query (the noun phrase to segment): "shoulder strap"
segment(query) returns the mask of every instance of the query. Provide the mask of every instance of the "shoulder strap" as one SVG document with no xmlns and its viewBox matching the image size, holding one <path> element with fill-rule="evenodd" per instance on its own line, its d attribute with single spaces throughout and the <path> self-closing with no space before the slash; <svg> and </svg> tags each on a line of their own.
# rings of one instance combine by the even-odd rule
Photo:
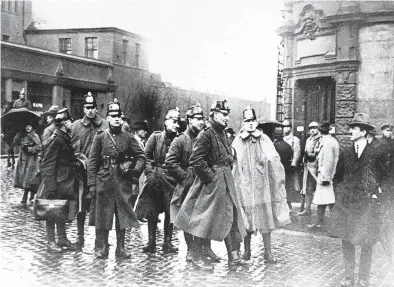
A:
<svg viewBox="0 0 394 287">
<path fill-rule="evenodd" d="M 116 143 L 112 136 L 109 132 L 107 128 L 105 131 L 109 136 L 115 147 L 115 148 L 119 154 L 119 150 L 117 148 Z"/>
</svg>

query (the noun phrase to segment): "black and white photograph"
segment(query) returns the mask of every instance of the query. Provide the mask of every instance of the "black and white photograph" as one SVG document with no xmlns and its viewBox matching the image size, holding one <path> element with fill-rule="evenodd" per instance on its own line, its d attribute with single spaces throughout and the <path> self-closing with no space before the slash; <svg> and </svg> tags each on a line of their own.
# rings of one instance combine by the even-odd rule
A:
<svg viewBox="0 0 394 287">
<path fill-rule="evenodd" d="M 227 287 L 231 286 L 302 287 L 394 287 L 394 1 L 340 0 L 287 1 L 279 0 L 1 0 L 0 217 L 0 280 L 2 286 L 65 287 L 120 286 Z"/>
</svg>

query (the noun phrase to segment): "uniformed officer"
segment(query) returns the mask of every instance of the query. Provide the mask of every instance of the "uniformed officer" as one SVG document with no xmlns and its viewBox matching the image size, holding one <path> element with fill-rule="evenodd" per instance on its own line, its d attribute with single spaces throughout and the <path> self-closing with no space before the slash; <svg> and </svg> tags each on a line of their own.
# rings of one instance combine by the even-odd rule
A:
<svg viewBox="0 0 394 287">
<path fill-rule="evenodd" d="M 69 134 L 72 124 L 71 117 L 66 107 L 58 111 L 56 117 L 56 128 L 52 136 L 46 141 L 41 168 L 42 177 L 45 194 L 43 195 L 47 199 L 64 199 L 68 200 L 68 220 L 73 219 L 77 212 L 76 204 L 77 198 L 77 192 L 75 186 L 75 167 L 76 162 L 73 151 Z M 46 221 L 47 238 L 48 240 L 47 248 L 49 252 L 58 253 L 62 252 L 62 247 L 71 250 L 75 250 L 76 246 L 67 239 L 65 224 L 66 219 L 59 219 L 50 219 Z M 55 224 L 57 227 L 58 239 L 57 244 L 55 241 Z"/>
<path fill-rule="evenodd" d="M 174 222 L 180 208 L 188 192 L 196 177 L 194 170 L 189 165 L 189 160 L 193 146 L 199 133 L 203 129 L 204 123 L 204 115 L 200 104 L 196 104 L 188 109 L 186 115 L 187 129 L 176 138 L 174 140 L 171 144 L 166 159 L 166 164 L 171 175 L 175 178 L 178 183 L 171 202 L 170 211 L 171 222 Z M 213 268 L 212 264 L 207 264 L 203 259 L 208 259 L 215 262 L 220 262 L 220 257 L 213 253 L 210 244 L 210 240 L 194 241 L 192 235 L 184 231 L 184 235 L 188 250 L 186 260 L 193 262 L 196 267 L 209 270 Z M 200 253 L 195 251 L 203 251 Z M 196 246 L 200 244 L 201 246 Z"/>
<path fill-rule="evenodd" d="M 115 221 L 117 240 L 117 246 L 115 256 L 123 258 L 130 258 L 131 256 L 124 247 L 125 233 L 126 228 L 137 227 L 138 223 L 137 217 L 134 212 L 131 200 L 131 183 L 134 178 L 138 178 L 144 169 L 145 161 L 144 153 L 137 142 L 130 133 L 122 130 L 121 125 L 121 112 L 119 103 L 108 103 L 107 118 L 109 124 L 109 128 L 98 132 L 94 138 L 89 156 L 88 165 L 88 180 L 89 192 L 93 199 L 96 195 L 96 242 L 102 246 L 95 253 L 98 258 L 108 258 L 109 248 L 108 238 L 109 232 L 112 228 L 113 217 L 115 213 Z"/>
<path fill-rule="evenodd" d="M 194 168 L 196 177 L 179 211 L 174 223 L 176 227 L 195 236 L 198 240 L 205 239 L 220 241 L 225 240 L 230 267 L 247 264 L 239 255 L 239 244 L 246 235 L 246 230 L 243 219 L 245 215 L 235 189 L 235 184 L 231 169 L 234 157 L 226 135 L 224 131 L 227 125 L 228 117 L 230 110 L 226 101 L 215 101 L 211 107 L 209 120 L 210 126 L 199 134 L 193 148 L 189 161 L 190 166 Z"/>
<path fill-rule="evenodd" d="M 178 134 L 180 117 L 179 108 L 168 110 L 164 124 L 164 130 L 154 132 L 149 138 L 145 147 L 145 153 L 147 160 L 145 171 L 146 179 L 144 187 L 139 197 L 136 209 L 139 220 L 148 219 L 148 227 L 149 241 L 142 251 L 152 253 L 156 251 L 156 234 L 158 215 L 165 212 L 164 229 L 164 238 L 163 251 L 166 253 L 178 252 L 178 248 L 174 247 L 171 242 L 172 238 L 173 225 L 170 221 L 170 204 L 177 181 L 169 174 L 165 161 L 166 155 L 172 141 Z"/>
<path fill-rule="evenodd" d="M 305 208 L 298 213 L 299 216 L 307 216 L 311 215 L 311 207 L 313 196 L 316 188 L 317 180 L 316 182 L 317 167 L 318 165 L 316 160 L 318 155 L 321 137 L 320 133 L 318 129 L 319 124 L 316 122 L 310 122 L 309 127 L 310 137 L 306 140 L 304 162 L 304 168 L 303 183 L 302 194 L 305 198 Z"/>
<path fill-rule="evenodd" d="M 108 128 L 108 122 L 97 115 L 97 103 L 95 98 L 89 91 L 88 94 L 84 96 L 83 108 L 85 115 L 83 118 L 74 122 L 71 134 L 72 145 L 76 154 L 81 154 L 88 158 L 89 154 L 94 137 L 98 130 L 102 130 Z M 86 174 L 80 178 L 84 188 L 81 188 L 79 196 L 79 212 L 77 215 L 77 225 L 78 239 L 75 244 L 81 248 L 84 244 L 84 226 L 86 214 L 90 209 L 91 200 L 86 192 L 82 192 L 87 190 L 86 181 Z M 92 209 L 92 220 L 94 224 L 94 206 Z"/>
</svg>

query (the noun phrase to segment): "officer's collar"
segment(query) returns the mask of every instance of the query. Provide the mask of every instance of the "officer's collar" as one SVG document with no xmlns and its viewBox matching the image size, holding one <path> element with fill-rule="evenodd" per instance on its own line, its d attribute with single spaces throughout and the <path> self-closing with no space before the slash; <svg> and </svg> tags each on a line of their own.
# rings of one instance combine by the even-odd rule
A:
<svg viewBox="0 0 394 287">
<path fill-rule="evenodd" d="M 81 122 L 84 126 L 88 126 L 91 123 L 96 124 L 94 125 L 99 126 L 102 122 L 102 118 L 100 116 L 96 115 L 92 120 L 90 119 L 85 115 L 82 119 Z"/>
<path fill-rule="evenodd" d="M 260 137 L 262 134 L 262 132 L 258 129 L 257 128 L 254 132 L 250 133 L 244 130 L 240 133 L 240 137 L 243 139 L 248 138 L 250 136 L 252 136 L 256 138 Z"/>
</svg>

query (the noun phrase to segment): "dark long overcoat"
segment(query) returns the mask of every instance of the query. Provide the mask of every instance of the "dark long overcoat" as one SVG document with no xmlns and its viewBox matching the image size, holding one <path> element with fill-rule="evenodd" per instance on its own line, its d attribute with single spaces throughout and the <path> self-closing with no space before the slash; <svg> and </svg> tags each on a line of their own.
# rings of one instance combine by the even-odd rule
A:
<svg viewBox="0 0 394 287">
<path fill-rule="evenodd" d="M 232 176 L 231 165 L 233 161 L 233 156 L 225 134 L 221 129 L 213 125 L 200 133 L 194 146 L 190 160 L 190 165 L 195 171 L 197 176 L 180 209 L 177 217 L 174 223 L 176 227 L 186 232 L 199 237 L 218 241 L 222 241 L 229 233 L 236 218 L 239 232 L 242 237 L 246 236 L 246 229 L 244 223 L 245 216 L 236 193 L 233 175 Z"/>
<path fill-rule="evenodd" d="M 145 155 L 147 160 L 145 170 L 146 180 L 142 191 L 139 196 L 136 208 L 136 212 L 139 218 L 156 218 L 159 214 L 164 212 L 169 213 L 170 211 L 170 203 L 177 183 L 176 181 L 169 172 L 167 166 L 165 166 L 165 158 L 173 138 L 169 136 L 166 131 L 156 131 L 148 138 L 145 148 Z"/>
<path fill-rule="evenodd" d="M 78 210 L 77 205 L 78 194 L 76 187 L 75 161 L 74 152 L 71 144 L 71 140 L 68 134 L 58 129 L 56 129 L 50 138 L 45 143 L 43 158 L 41 164 L 42 184 L 41 188 L 45 191 L 55 191 L 55 199 L 64 199 L 69 200 L 69 204 L 68 219 L 70 220 L 74 218 Z"/>
<path fill-rule="evenodd" d="M 88 158 L 93 141 L 94 137 L 99 130 L 103 130 L 108 128 L 108 122 L 100 117 L 101 116 L 96 115 L 94 119 L 90 120 L 85 116 L 81 119 L 74 122 L 73 127 L 71 133 L 71 139 L 75 154 L 76 153 L 81 153 Z M 81 191 L 84 187 L 85 191 L 82 196 L 79 197 L 83 199 L 80 203 L 80 207 L 81 211 L 90 211 L 89 216 L 89 225 L 95 225 L 95 201 L 90 202 L 85 199 L 87 192 L 87 171 L 86 171 L 80 173 L 78 179 L 80 185 Z"/>
<path fill-rule="evenodd" d="M 337 189 L 337 198 L 333 213 L 333 224 L 330 230 L 332 234 L 341 238 L 346 241 L 359 245 L 368 244 L 374 244 L 379 238 L 381 223 L 381 205 L 378 197 L 380 184 L 379 180 L 387 171 L 381 164 L 379 160 L 380 147 L 374 143 L 366 146 L 359 159 L 353 145 L 344 150 L 345 166 L 344 180 L 339 185 Z"/>
<path fill-rule="evenodd" d="M 39 176 L 39 160 L 38 155 L 42 148 L 41 142 L 39 136 L 33 131 L 28 134 L 24 133 L 22 134 L 18 133 L 15 137 L 14 141 L 14 145 L 20 145 L 22 148 L 25 144 L 30 147 L 27 147 L 27 151 L 20 149 L 19 158 L 16 169 L 15 173 L 14 182 L 14 187 L 31 190 L 36 192 L 40 183 Z"/>
<path fill-rule="evenodd" d="M 182 205 L 184 200 L 194 181 L 196 176 L 194 170 L 189 167 L 189 161 L 192 151 L 193 145 L 196 141 L 196 135 L 189 129 L 188 129 L 176 138 L 174 140 L 171 144 L 168 152 L 166 158 L 165 162 L 168 168 L 170 175 L 174 177 L 178 183 L 176 187 L 171 201 L 170 210 L 170 219 L 172 223 L 174 222 L 179 210 Z"/>
<path fill-rule="evenodd" d="M 115 208 L 117 208 L 118 216 L 121 230 L 122 229 L 138 226 L 138 221 L 132 205 L 132 178 L 122 174 L 119 163 L 109 164 L 107 167 L 103 159 L 106 157 L 121 159 L 121 155 L 133 157 L 136 161 L 135 170 L 140 175 L 145 165 L 145 158 L 144 153 L 131 133 L 121 130 L 115 132 L 110 129 L 106 129 L 97 133 L 93 140 L 93 143 L 89 154 L 88 165 L 88 187 L 96 186 L 96 219 L 95 224 L 97 229 L 101 229 L 108 230 L 112 229 L 113 217 L 115 213 Z M 115 143 L 115 145 L 110 136 L 109 131 Z"/>
</svg>

